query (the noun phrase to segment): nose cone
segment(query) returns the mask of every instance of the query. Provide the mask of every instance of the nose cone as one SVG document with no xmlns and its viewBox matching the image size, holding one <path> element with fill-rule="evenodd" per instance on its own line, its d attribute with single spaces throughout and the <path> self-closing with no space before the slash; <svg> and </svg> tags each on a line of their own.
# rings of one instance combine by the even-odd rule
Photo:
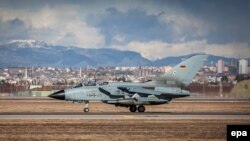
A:
<svg viewBox="0 0 250 141">
<path fill-rule="evenodd" d="M 59 90 L 61 91 L 58 91 L 49 95 L 48 97 L 55 98 L 53 99 L 65 100 L 65 95 L 64 90 Z"/>
</svg>

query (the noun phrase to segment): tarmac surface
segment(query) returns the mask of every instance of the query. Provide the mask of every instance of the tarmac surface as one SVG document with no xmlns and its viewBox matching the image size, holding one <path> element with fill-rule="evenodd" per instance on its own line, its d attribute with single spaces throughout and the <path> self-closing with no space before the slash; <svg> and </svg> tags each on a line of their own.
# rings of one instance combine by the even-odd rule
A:
<svg viewBox="0 0 250 141">
<path fill-rule="evenodd" d="M 164 112 L 158 113 L 160 112 L 152 113 L 153 112 L 147 113 L 148 112 L 142 113 L 129 113 L 124 112 L 120 113 L 115 112 L 103 113 L 82 113 L 78 112 L 74 113 L 67 113 L 61 112 L 63 113 L 0 113 L 0 119 L 165 119 L 216 119 L 250 119 L 250 113 L 198 113 L 189 112 L 185 113 L 170 113 Z"/>
<path fill-rule="evenodd" d="M 6 112 L 0 112 L 0 119 L 163 119 L 161 120 L 168 119 L 213 119 L 238 119 L 236 120 L 245 119 L 250 119 L 250 111 L 242 112 L 236 110 L 232 111 L 206 111 L 202 112 L 198 111 L 183 111 L 157 112 L 147 111 L 143 113 L 139 113 L 123 112 L 122 111 L 118 112 L 111 111 L 103 112 L 92 111 L 92 113 L 90 108 L 90 112 L 86 113 L 82 112 L 67 111 L 63 112 L 35 112 L 31 111 L 27 112 L 18 112 L 18 110 L 14 112 L 2 110 Z M 209 99 L 203 98 L 205 99 L 179 99 L 173 102 L 177 104 L 194 103 L 200 104 L 203 103 L 225 103 L 230 106 L 232 103 L 246 103 L 248 106 L 249 100 L 247 99 Z M 0 101 L 2 103 L 16 103 L 16 106 L 20 106 L 24 103 L 28 103 L 33 102 L 37 103 L 38 106 L 40 102 L 41 103 L 51 104 L 54 103 L 61 103 L 65 104 L 65 101 L 61 101 L 47 98 L 20 98 L 1 98 Z M 26 106 L 22 108 L 27 108 Z M 41 106 L 37 108 L 42 108 Z M 15 109 L 15 105 L 13 108 Z"/>
</svg>

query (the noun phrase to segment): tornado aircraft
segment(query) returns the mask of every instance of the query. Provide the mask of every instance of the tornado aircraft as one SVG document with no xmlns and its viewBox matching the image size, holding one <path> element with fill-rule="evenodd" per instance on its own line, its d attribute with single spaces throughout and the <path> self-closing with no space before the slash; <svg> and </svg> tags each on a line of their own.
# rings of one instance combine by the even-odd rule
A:
<svg viewBox="0 0 250 141">
<path fill-rule="evenodd" d="M 129 108 L 130 112 L 144 112 L 145 110 L 144 105 L 157 105 L 162 104 L 169 103 L 175 98 L 185 97 L 190 96 L 190 92 L 187 87 L 191 82 L 193 78 L 203 65 L 204 61 L 207 59 L 208 55 L 195 55 L 183 61 L 161 76 L 159 76 L 148 82 L 142 83 L 113 82 L 101 84 L 92 85 L 88 85 L 82 84 L 68 89 L 60 90 L 54 93 L 49 95 L 49 97 L 61 100 L 63 100 L 84 103 L 83 112 L 89 112 L 88 104 L 92 101 L 101 101 L 101 102 Z"/>
</svg>

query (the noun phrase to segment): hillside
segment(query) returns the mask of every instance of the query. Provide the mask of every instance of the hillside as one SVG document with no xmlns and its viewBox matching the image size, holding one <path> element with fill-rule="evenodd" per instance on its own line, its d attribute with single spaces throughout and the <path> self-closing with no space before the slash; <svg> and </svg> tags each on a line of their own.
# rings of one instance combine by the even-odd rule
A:
<svg viewBox="0 0 250 141">
<path fill-rule="evenodd" d="M 250 98 L 250 80 L 245 80 L 243 81 L 242 81 L 236 84 L 233 88 L 230 94 L 230 97 L 241 98 Z"/>
<path fill-rule="evenodd" d="M 172 56 L 159 59 L 155 61 L 151 61 L 141 56 L 141 54 L 137 52 L 129 51 L 123 51 L 115 49 L 107 48 L 103 48 L 95 49 L 75 47 L 67 46 L 63 46 L 51 45 L 42 41 L 28 40 L 13 40 L 8 43 L 0 45 L 0 67 L 12 67 L 35 66 L 43 66 L 66 67 L 88 67 L 95 66 L 93 67 L 108 66 L 166 66 L 168 65 L 173 66 L 177 64 L 182 60 L 196 54 L 185 55 L 183 56 Z M 206 63 L 209 64 L 213 63 L 214 64 L 220 59 L 224 59 L 225 65 L 230 64 L 231 60 L 238 61 L 238 59 L 232 58 L 228 58 L 219 56 L 209 55 L 208 59 Z"/>
</svg>

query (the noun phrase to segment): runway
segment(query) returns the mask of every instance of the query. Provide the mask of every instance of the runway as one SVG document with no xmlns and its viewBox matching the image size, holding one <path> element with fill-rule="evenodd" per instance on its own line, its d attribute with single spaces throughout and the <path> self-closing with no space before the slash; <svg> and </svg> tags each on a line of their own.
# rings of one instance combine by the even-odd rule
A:
<svg viewBox="0 0 250 141">
<path fill-rule="evenodd" d="M 82 113 L 78 112 L 74 113 L 65 113 L 61 112 L 63 113 L 0 113 L 0 119 L 101 119 L 105 120 L 126 119 L 142 119 L 146 120 L 151 119 L 157 119 L 166 120 L 175 119 L 179 120 L 192 119 L 216 119 L 220 120 L 227 119 L 244 119 L 249 120 L 250 118 L 250 113 L 189 113 L 191 112 L 183 113 L 169 113 L 165 112 L 159 113 L 160 112 L 154 113 L 129 113 L 123 112 L 119 113 L 115 112 L 103 113 Z"/>
<path fill-rule="evenodd" d="M 82 112 L 82 104 L 73 104 L 70 102 L 60 101 L 52 99 L 44 98 L 2 98 L 0 101 L 0 120 L 3 119 L 101 119 L 105 120 L 124 119 L 135 119 L 152 120 L 156 119 L 161 120 L 171 120 L 177 119 L 181 120 L 190 119 L 216 119 L 220 120 L 231 119 L 244 120 L 242 119 L 250 120 L 250 104 L 249 100 L 243 99 L 182 99 L 174 101 L 170 104 L 166 104 L 157 106 L 146 106 L 146 113 L 131 113 L 128 109 L 121 107 L 116 107 L 99 102 L 91 102 L 90 106 L 90 112 L 86 113 Z"/>
<path fill-rule="evenodd" d="M 92 102 L 89 106 L 91 112 L 85 113 L 82 111 L 83 105 L 76 103 L 52 100 L 48 99 L 30 99 L 4 99 L 0 100 L 0 134 L 1 132 L 0 140 L 67 140 L 94 140 L 122 140 L 154 140 L 158 137 L 169 140 L 214 140 L 225 140 L 226 136 L 226 127 L 228 124 L 243 125 L 249 125 L 250 121 L 250 101 L 246 100 L 241 100 L 227 99 L 223 100 L 211 99 L 193 99 L 174 101 L 170 104 L 157 105 L 151 106 L 145 106 L 147 110 L 143 113 L 131 113 L 128 108 L 122 107 L 117 107 L 99 102 Z"/>
</svg>

